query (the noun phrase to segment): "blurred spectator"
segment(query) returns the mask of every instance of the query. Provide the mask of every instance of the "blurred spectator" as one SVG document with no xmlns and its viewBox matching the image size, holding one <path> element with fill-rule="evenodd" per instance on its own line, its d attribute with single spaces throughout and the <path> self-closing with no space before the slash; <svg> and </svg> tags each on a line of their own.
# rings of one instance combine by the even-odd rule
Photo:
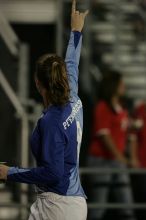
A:
<svg viewBox="0 0 146 220">
<path fill-rule="evenodd" d="M 135 147 L 135 151 L 133 151 L 133 166 L 136 167 L 146 168 L 146 101 L 138 105 L 138 107 L 136 107 L 134 114 L 135 124 L 134 122 L 135 132 L 136 130 L 135 134 L 137 139 L 137 146 Z M 132 178 L 133 188 L 134 186 L 135 199 L 137 203 L 146 203 L 146 174 L 141 174 L 143 175 L 134 175 Z M 139 210 L 141 211 L 137 212 L 140 220 L 145 220 L 146 218 L 146 211 L 144 210 Z"/>
<path fill-rule="evenodd" d="M 143 41 L 145 41 L 145 33 L 146 31 L 144 18 L 140 15 L 142 14 L 137 13 L 133 13 L 135 14 L 128 15 L 126 19 L 126 21 L 130 22 L 131 26 L 132 24 L 134 36 L 136 37 L 136 44 L 138 44 Z"/>
<path fill-rule="evenodd" d="M 108 169 L 109 168 L 116 169 L 114 168 L 121 169 L 125 168 L 131 162 L 125 157 L 125 153 L 128 129 L 129 120 L 128 119 L 128 113 L 126 109 L 124 109 L 122 102 L 122 98 L 125 92 L 125 86 L 120 73 L 112 71 L 105 75 L 101 83 L 100 92 L 100 99 L 98 103 L 95 108 L 94 115 L 93 134 L 90 148 L 89 152 L 90 156 L 89 161 L 89 166 Z M 133 202 L 129 176 L 126 174 L 121 173 L 117 174 L 101 174 L 92 176 L 91 183 L 92 188 L 91 197 L 92 201 L 99 203 L 107 203 L 110 191 L 112 190 L 116 202 L 121 203 L 128 204 Z M 98 209 L 93 211 L 89 214 L 91 220 L 98 220 L 103 219 L 106 209 Z M 133 220 L 135 219 L 133 210 L 128 209 L 119 211 L 122 219 Z"/>
<path fill-rule="evenodd" d="M 140 4 L 143 9 L 146 10 L 146 0 L 140 0 Z"/>
<path fill-rule="evenodd" d="M 145 40 L 145 34 L 144 36 L 145 30 L 145 22 L 141 16 L 135 16 L 135 19 L 133 19 L 134 29 L 135 37 L 136 35 L 137 40 L 141 41 Z"/>
<path fill-rule="evenodd" d="M 135 155 L 134 153 L 133 157 L 136 158 L 139 162 L 140 167 L 145 168 L 146 168 L 146 102 L 142 102 L 135 110 L 134 115 L 135 122 L 134 125 L 136 132 L 135 132 L 137 140 L 137 149 L 135 151 Z"/>
<path fill-rule="evenodd" d="M 91 9 L 92 13 L 91 13 L 95 20 L 96 19 L 97 19 L 101 21 L 105 21 L 106 19 L 106 14 L 108 13 L 108 9 L 107 9 L 105 4 L 102 3 L 97 1 L 98 0 L 92 0 L 91 5 Z"/>
</svg>

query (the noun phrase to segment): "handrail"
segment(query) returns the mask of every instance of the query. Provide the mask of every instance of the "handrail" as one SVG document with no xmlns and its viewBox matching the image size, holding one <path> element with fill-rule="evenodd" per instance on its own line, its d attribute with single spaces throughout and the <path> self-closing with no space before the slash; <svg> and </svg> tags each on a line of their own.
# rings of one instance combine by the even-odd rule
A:
<svg viewBox="0 0 146 220">
<path fill-rule="evenodd" d="M 115 168 L 111 169 L 112 168 L 101 168 L 95 167 L 91 168 L 92 167 L 88 168 L 81 168 L 80 170 L 80 174 L 83 175 L 101 174 L 99 175 L 104 174 L 102 175 L 109 174 L 117 174 L 119 173 L 124 174 L 122 173 L 129 174 L 137 174 L 141 175 L 142 174 L 146 174 L 146 169 L 135 169 L 131 168 L 129 169 L 127 168 L 123 169 L 117 168 L 119 169 Z"/>
<path fill-rule="evenodd" d="M 13 105 L 16 110 L 18 114 L 22 116 L 26 114 L 25 110 L 21 104 L 16 94 L 11 86 L 4 75 L 1 69 L 0 70 L 0 84 L 2 87 L 4 91 L 7 95 L 9 99 Z"/>
<path fill-rule="evenodd" d="M 18 47 L 17 45 L 19 44 L 19 40 L 16 35 L 15 33 L 9 24 L 4 16 L 0 10 L 0 34 L 3 39 L 5 42 L 9 50 L 12 55 L 17 56 L 18 54 Z"/>
<path fill-rule="evenodd" d="M 96 203 L 89 203 L 88 206 L 89 209 L 111 209 L 109 210 L 114 209 L 135 209 L 133 210 L 142 209 L 146 209 L 146 204 L 142 203 L 144 204 L 136 203 L 138 204 L 124 204 L 120 203 L 122 204 L 118 203 L 120 204 L 114 203 L 109 203 L 111 204 L 105 203 L 106 204 L 102 203 L 104 204 Z"/>
<path fill-rule="evenodd" d="M 132 204 L 133 203 L 126 204 L 118 203 L 120 204 L 114 203 L 94 203 L 90 202 L 92 203 L 88 203 L 88 208 L 91 209 L 111 209 L 109 210 L 118 209 L 136 209 L 134 210 L 142 209 L 146 209 L 146 204 L 142 203 Z M 4 204 L 0 203 L 0 208 L 8 207 L 9 208 L 27 208 L 29 209 L 31 205 L 32 204 L 26 203 L 28 204 L 12 203 L 6 204 L 6 203 Z"/>
</svg>

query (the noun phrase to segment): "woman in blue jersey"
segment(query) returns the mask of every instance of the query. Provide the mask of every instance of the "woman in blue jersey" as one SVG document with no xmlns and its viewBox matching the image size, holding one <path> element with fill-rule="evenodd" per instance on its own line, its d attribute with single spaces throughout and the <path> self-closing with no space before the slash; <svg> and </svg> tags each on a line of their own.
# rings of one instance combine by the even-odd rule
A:
<svg viewBox="0 0 146 220">
<path fill-rule="evenodd" d="M 72 30 L 68 47 L 65 61 L 56 55 L 44 55 L 37 61 L 35 79 L 37 88 L 39 92 L 43 97 L 45 109 L 34 130 L 31 139 L 32 152 L 36 160 L 37 166 L 34 168 L 26 168 L 21 169 L 17 167 L 8 167 L 4 165 L 0 165 L 0 179 L 29 184 L 35 184 L 37 189 L 37 201 L 32 205 L 29 220 L 86 220 L 87 214 L 87 207 L 84 192 L 81 185 L 79 175 L 79 155 L 82 136 L 83 122 L 82 103 L 78 96 L 78 70 L 82 41 L 82 36 L 81 32 L 84 25 L 85 18 L 89 11 L 82 13 L 76 10 L 76 1 L 73 0 L 72 9 L 72 23 L 71 21 Z"/>
</svg>

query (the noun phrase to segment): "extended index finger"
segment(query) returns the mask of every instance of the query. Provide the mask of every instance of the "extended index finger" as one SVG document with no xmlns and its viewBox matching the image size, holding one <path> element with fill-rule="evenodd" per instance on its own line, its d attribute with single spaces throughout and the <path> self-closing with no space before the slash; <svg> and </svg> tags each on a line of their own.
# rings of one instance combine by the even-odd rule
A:
<svg viewBox="0 0 146 220">
<path fill-rule="evenodd" d="M 76 0 L 73 0 L 72 3 L 72 13 L 75 13 L 76 11 Z"/>
</svg>

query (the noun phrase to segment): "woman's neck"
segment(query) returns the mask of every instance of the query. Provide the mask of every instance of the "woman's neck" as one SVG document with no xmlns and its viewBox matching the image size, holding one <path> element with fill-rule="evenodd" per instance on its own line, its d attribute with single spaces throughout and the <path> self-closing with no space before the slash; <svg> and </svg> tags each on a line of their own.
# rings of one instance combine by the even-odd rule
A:
<svg viewBox="0 0 146 220">
<path fill-rule="evenodd" d="M 44 107 L 47 108 L 52 104 L 50 103 L 49 100 L 46 95 L 43 95 L 43 99 Z"/>
<path fill-rule="evenodd" d="M 115 106 L 120 104 L 119 97 L 118 96 L 114 96 L 111 101 L 112 101 L 112 105 Z"/>
<path fill-rule="evenodd" d="M 114 109 L 117 113 L 120 113 L 122 111 L 122 107 L 118 96 L 116 96 L 112 98 L 112 105 Z"/>
</svg>

